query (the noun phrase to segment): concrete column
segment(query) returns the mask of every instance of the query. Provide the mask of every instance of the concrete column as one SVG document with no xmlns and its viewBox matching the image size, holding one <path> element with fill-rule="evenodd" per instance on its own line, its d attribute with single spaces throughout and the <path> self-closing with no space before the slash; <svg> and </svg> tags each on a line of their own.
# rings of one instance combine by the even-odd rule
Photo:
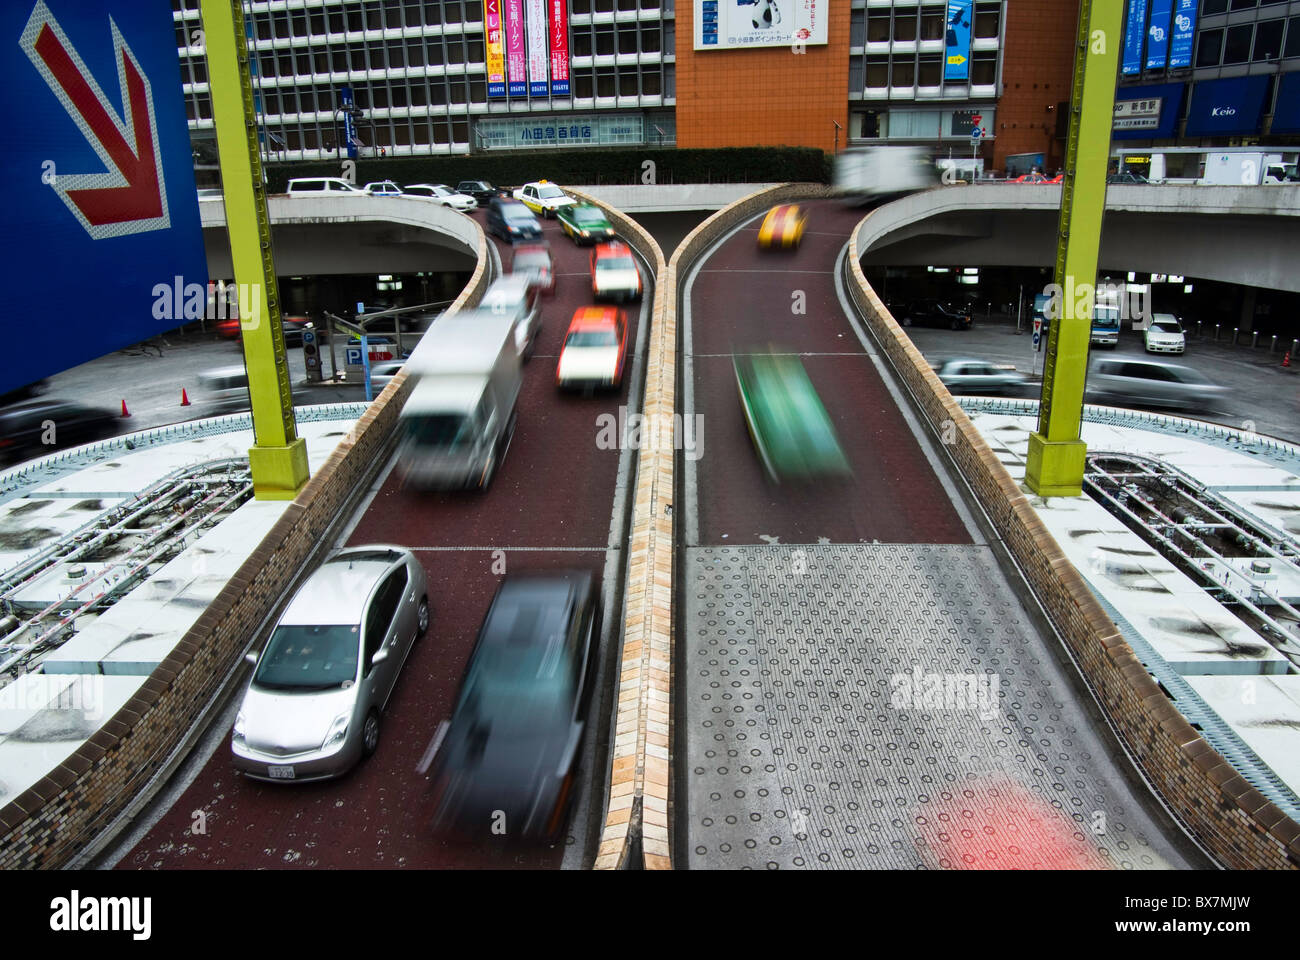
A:
<svg viewBox="0 0 1300 960">
<path fill-rule="evenodd" d="M 1243 333 L 1252 331 L 1256 305 L 1257 291 L 1255 287 L 1243 287 L 1242 292 L 1240 318 L 1238 325 Z"/>
</svg>

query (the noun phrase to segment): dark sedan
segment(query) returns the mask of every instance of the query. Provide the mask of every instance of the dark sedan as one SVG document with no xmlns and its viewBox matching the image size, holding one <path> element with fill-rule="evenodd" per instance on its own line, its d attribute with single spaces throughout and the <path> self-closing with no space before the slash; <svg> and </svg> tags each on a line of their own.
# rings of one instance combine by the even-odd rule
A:
<svg viewBox="0 0 1300 960">
<path fill-rule="evenodd" d="M 904 327 L 913 325 L 946 328 L 954 330 L 970 329 L 972 325 L 971 311 L 965 307 L 955 307 L 933 299 L 914 301 L 902 311 L 895 312 L 895 316 Z"/>
<path fill-rule="evenodd" d="M 574 793 L 579 757 L 596 678 L 600 623 L 599 582 L 590 572 L 567 573 L 508 577 L 500 586 L 482 626 L 451 720 L 441 725 L 421 765 L 421 773 L 432 765 L 431 778 L 435 795 L 434 829 L 441 833 L 457 833 L 472 841 L 494 837 L 554 842 L 562 838 Z"/>
<path fill-rule="evenodd" d="M 487 181 L 479 180 L 466 180 L 459 183 L 455 188 L 457 193 L 472 196 L 481 207 L 494 197 L 505 195 L 506 191 L 501 188 L 495 187 Z"/>
<path fill-rule="evenodd" d="M 0 463 L 13 463 L 113 436 L 119 432 L 121 420 L 113 411 L 86 406 L 75 402 L 42 398 L 23 402 L 0 409 Z"/>
</svg>

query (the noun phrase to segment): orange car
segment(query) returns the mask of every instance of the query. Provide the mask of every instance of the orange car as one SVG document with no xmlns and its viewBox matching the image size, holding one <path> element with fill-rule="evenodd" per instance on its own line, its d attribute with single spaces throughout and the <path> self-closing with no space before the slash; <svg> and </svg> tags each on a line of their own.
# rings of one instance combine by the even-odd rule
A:
<svg viewBox="0 0 1300 960">
<path fill-rule="evenodd" d="M 588 389 L 599 387 L 620 387 L 624 369 L 628 334 L 626 316 L 623 310 L 606 306 L 580 307 L 574 314 L 561 351 L 556 373 L 556 385 L 561 388 Z"/>
<path fill-rule="evenodd" d="M 631 248 L 620 240 L 597 244 L 592 253 L 590 261 L 591 265 L 593 295 L 596 299 L 637 300 L 642 294 L 642 281 Z"/>
<path fill-rule="evenodd" d="M 759 228 L 758 241 L 759 249 L 794 248 L 798 247 L 801 241 L 807 217 L 802 213 L 798 205 L 789 204 L 776 206 L 769 211 Z"/>
</svg>

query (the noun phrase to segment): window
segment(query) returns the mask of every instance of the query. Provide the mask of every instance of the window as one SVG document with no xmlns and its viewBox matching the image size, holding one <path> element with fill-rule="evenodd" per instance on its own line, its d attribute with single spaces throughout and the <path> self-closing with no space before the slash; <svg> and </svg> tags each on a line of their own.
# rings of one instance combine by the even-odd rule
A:
<svg viewBox="0 0 1300 960">
<path fill-rule="evenodd" d="M 591 0 L 571 0 L 570 11 L 571 15 L 589 15 L 592 11 Z"/>
<path fill-rule="evenodd" d="M 596 97 L 614 97 L 616 88 L 615 83 L 615 76 L 613 71 L 608 69 L 598 71 L 596 77 Z"/>
<path fill-rule="evenodd" d="M 893 110 L 888 114 L 888 133 L 890 137 L 903 138 L 938 138 L 940 134 L 940 126 L 941 114 L 937 111 L 905 110 Z"/>
<path fill-rule="evenodd" d="M 369 46 L 370 62 L 371 69 L 382 70 L 386 67 L 385 49 L 382 45 Z"/>
<path fill-rule="evenodd" d="M 638 92 L 638 74 L 634 71 L 622 71 L 619 76 L 619 92 L 620 96 L 637 96 Z"/>
<path fill-rule="evenodd" d="M 453 120 L 451 124 L 451 130 L 453 142 L 459 144 L 469 144 L 469 125 L 467 120 Z"/>
<path fill-rule="evenodd" d="M 1256 0 L 1231 0 L 1230 5 L 1230 9 L 1234 11 L 1249 9 L 1253 9 L 1256 5 Z"/>
<path fill-rule="evenodd" d="M 921 20 L 921 32 L 920 39 L 924 41 L 941 40 L 945 39 L 946 34 L 945 29 L 946 21 L 942 9 L 937 12 L 928 10 L 922 13 Z"/>
<path fill-rule="evenodd" d="M 858 136 L 865 138 L 879 138 L 881 135 L 881 123 L 882 115 L 874 111 L 859 114 L 861 121 Z"/>
<path fill-rule="evenodd" d="M 919 85 L 925 87 L 940 87 L 942 77 L 941 54 L 924 54 L 919 59 Z"/>
<path fill-rule="evenodd" d="M 1280 19 L 1259 22 L 1256 27 L 1252 57 L 1252 61 L 1265 61 L 1278 58 L 1281 54 L 1283 33 L 1285 22 Z"/>
<path fill-rule="evenodd" d="M 896 88 L 901 87 L 912 87 L 915 83 L 915 63 L 913 58 L 895 59 L 892 65 L 892 86 Z"/>
<path fill-rule="evenodd" d="M 571 55 L 574 57 L 587 57 L 592 55 L 592 40 L 591 36 L 588 32 L 584 31 L 579 32 L 575 31 L 572 35 L 571 42 Z"/>
<path fill-rule="evenodd" d="M 415 41 L 408 44 L 405 53 L 406 62 L 408 67 L 413 68 L 423 67 L 425 64 L 425 48 L 423 43 L 419 41 Z"/>
<path fill-rule="evenodd" d="M 596 54 L 601 56 L 614 54 L 614 30 L 612 25 L 605 25 L 597 27 L 595 35 L 596 47 Z"/>
<path fill-rule="evenodd" d="M 408 102 L 408 88 L 404 85 L 394 85 L 390 91 L 390 103 L 393 108 L 402 108 L 407 106 Z"/>
<path fill-rule="evenodd" d="M 372 96 L 372 108 L 383 109 L 388 108 L 389 104 L 388 93 L 388 88 L 384 86 L 376 86 L 373 91 Z"/>
<path fill-rule="evenodd" d="M 299 91 L 299 111 L 303 113 L 309 113 L 316 111 L 315 99 L 313 90 L 306 89 Z"/>
<path fill-rule="evenodd" d="M 593 89 L 593 79 L 592 74 L 588 71 L 575 71 L 572 76 L 572 86 L 574 98 L 589 99 L 594 96 Z"/>
<path fill-rule="evenodd" d="M 638 27 L 634 24 L 620 26 L 618 33 L 618 52 L 621 54 L 634 54 L 638 52 Z"/>
<path fill-rule="evenodd" d="M 1289 24 L 1283 57 L 1287 58 L 1300 57 L 1300 16 L 1289 18 Z"/>
<path fill-rule="evenodd" d="M 661 78 L 658 70 L 653 70 L 642 73 L 641 82 L 641 91 L 644 96 L 659 96 L 661 93 Z"/>
<path fill-rule="evenodd" d="M 866 87 L 879 89 L 888 87 L 889 61 L 889 56 L 867 56 L 866 61 Z"/>
<path fill-rule="evenodd" d="M 997 55 L 995 51 L 975 52 L 972 58 L 971 75 L 971 83 L 975 85 L 993 85 L 996 81 Z"/>
<path fill-rule="evenodd" d="M 1228 0 L 1204 0 L 1202 7 L 1202 16 L 1207 16 L 1224 13 L 1227 8 L 1227 4 Z"/>
<path fill-rule="evenodd" d="M 387 45 L 386 55 L 389 68 L 398 69 L 405 67 L 405 45 L 401 43 L 391 43 Z"/>
<path fill-rule="evenodd" d="M 1199 39 L 1195 66 L 1200 67 L 1218 66 L 1222 55 L 1223 29 L 1204 31 Z"/>
<path fill-rule="evenodd" d="M 1223 59 L 1224 64 L 1246 63 L 1249 57 L 1254 24 L 1244 24 L 1228 28 Z"/>
<path fill-rule="evenodd" d="M 661 42 L 660 44 L 661 34 L 659 25 L 652 25 L 642 29 L 641 34 L 641 48 L 642 52 L 651 53 L 660 52 Z"/>
<path fill-rule="evenodd" d="M 873 9 L 867 11 L 867 42 L 886 42 L 890 40 L 891 23 L 889 10 L 881 10 Z"/>
<path fill-rule="evenodd" d="M 865 40 L 866 20 L 866 14 L 865 10 L 851 10 L 850 29 L 850 47 L 862 46 Z"/>
<path fill-rule="evenodd" d="M 999 38 L 1000 18 L 1000 4 L 988 4 L 980 3 L 976 9 L 973 37 L 981 39 L 995 39 Z"/>
<path fill-rule="evenodd" d="M 906 42 L 915 41 L 917 36 L 917 8 L 913 7 L 897 8 L 894 12 L 893 39 L 897 41 Z"/>
</svg>

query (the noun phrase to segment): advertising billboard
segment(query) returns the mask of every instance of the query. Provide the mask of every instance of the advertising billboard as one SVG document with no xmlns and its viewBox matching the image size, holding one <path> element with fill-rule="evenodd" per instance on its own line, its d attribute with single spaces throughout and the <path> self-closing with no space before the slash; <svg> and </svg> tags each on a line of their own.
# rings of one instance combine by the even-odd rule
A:
<svg viewBox="0 0 1300 960">
<path fill-rule="evenodd" d="M 968 80 L 971 42 L 971 23 L 973 0 L 949 0 L 947 7 L 947 22 L 946 27 L 944 81 L 960 82 Z"/>
<path fill-rule="evenodd" d="M 694 49 L 699 50 L 732 49 L 822 44 L 828 43 L 827 25 L 830 0 L 700 0 L 695 5 Z"/>
<path fill-rule="evenodd" d="M 1172 35 L 1168 65 L 1170 69 L 1186 68 L 1191 66 L 1194 34 L 1197 14 L 1197 0 L 1176 0 L 1173 18 Z"/>
<path fill-rule="evenodd" d="M 547 0 L 526 0 L 526 25 L 528 72 L 529 79 L 528 92 L 530 97 L 545 97 L 548 93 L 548 59 L 547 36 L 548 32 L 547 9 Z"/>
<path fill-rule="evenodd" d="M 1150 24 L 1147 33 L 1147 51 L 1145 65 L 1146 70 L 1164 70 L 1167 62 L 1170 39 L 1170 22 L 1173 0 L 1151 0 Z"/>
<path fill-rule="evenodd" d="M 566 0 L 549 0 L 550 73 L 551 95 L 559 97 L 570 96 L 569 57 L 567 11 Z"/>
<path fill-rule="evenodd" d="M 523 0 L 502 0 L 504 5 L 506 58 L 508 92 L 511 97 L 523 97 L 528 95 L 527 70 L 527 62 L 525 54 L 523 7 Z"/>
<path fill-rule="evenodd" d="M 1142 49 L 1147 17 L 1147 0 L 1129 0 L 1129 5 L 1125 30 L 1121 70 L 1124 75 L 1135 75 L 1141 73 L 1142 61 Z"/>
<path fill-rule="evenodd" d="M 487 96 L 491 98 L 506 97 L 504 48 L 502 34 L 501 0 L 484 0 L 486 37 Z"/>
</svg>

